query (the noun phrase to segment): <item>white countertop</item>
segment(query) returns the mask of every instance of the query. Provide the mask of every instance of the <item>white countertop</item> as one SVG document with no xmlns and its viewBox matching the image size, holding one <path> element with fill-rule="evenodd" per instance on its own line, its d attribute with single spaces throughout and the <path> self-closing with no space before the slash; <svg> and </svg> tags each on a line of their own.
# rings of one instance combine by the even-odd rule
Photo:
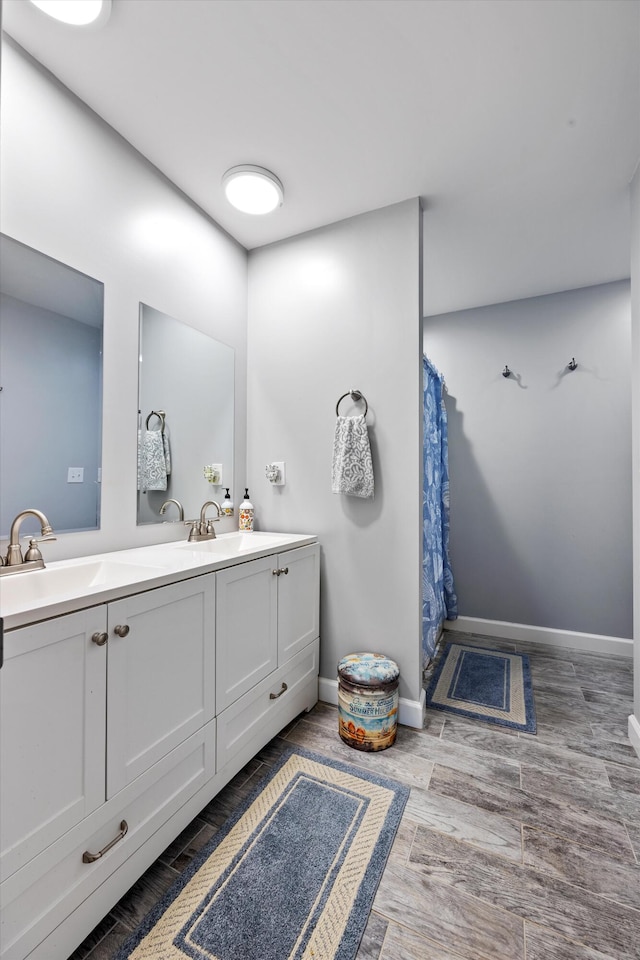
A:
<svg viewBox="0 0 640 960">
<path fill-rule="evenodd" d="M 282 552 L 316 542 L 317 536 L 304 534 L 283 534 L 258 531 L 223 534 L 211 540 L 191 544 L 187 540 L 106 553 L 77 559 L 50 562 L 44 569 L 0 576 L 0 615 L 4 621 L 4 629 L 8 630 L 99 604 L 272 554 Z"/>
</svg>

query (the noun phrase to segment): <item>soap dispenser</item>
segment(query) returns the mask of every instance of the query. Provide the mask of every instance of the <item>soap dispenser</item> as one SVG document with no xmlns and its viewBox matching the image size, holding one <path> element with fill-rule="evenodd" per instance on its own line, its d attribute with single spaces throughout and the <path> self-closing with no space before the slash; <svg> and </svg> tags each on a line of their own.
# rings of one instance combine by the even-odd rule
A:
<svg viewBox="0 0 640 960">
<path fill-rule="evenodd" d="M 248 488 L 245 488 L 245 493 L 244 498 L 240 505 L 239 512 L 239 529 L 242 531 L 253 531 L 254 521 L 254 508 L 249 498 Z"/>
<path fill-rule="evenodd" d="M 223 516 L 232 517 L 234 513 L 234 505 L 230 495 L 229 488 L 225 488 L 226 492 L 225 496 L 223 500 L 222 508 L 221 512 Z"/>
</svg>

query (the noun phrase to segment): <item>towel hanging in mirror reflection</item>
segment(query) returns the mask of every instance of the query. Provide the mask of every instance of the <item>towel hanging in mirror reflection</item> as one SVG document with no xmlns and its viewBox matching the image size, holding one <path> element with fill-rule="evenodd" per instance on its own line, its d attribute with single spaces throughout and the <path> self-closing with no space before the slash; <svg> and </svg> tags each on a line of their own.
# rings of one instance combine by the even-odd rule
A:
<svg viewBox="0 0 640 960">
<path fill-rule="evenodd" d="M 169 437 L 166 427 L 166 416 L 165 411 L 156 411 L 152 410 L 146 420 L 146 429 L 139 438 L 138 445 L 138 489 L 153 491 L 166 491 L 168 486 L 168 478 L 171 473 L 171 457 Z M 159 429 L 149 430 L 150 419 L 155 416 L 161 421 Z"/>
</svg>

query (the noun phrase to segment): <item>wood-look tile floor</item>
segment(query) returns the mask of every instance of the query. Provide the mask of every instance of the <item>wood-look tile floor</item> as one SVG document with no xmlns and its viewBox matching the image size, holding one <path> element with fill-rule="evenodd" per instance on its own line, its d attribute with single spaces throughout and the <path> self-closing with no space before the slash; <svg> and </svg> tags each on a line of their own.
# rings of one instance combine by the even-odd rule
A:
<svg viewBox="0 0 640 960">
<path fill-rule="evenodd" d="M 640 960 L 640 762 L 626 738 L 627 719 L 632 710 L 632 661 L 625 658 L 449 633 L 446 638 L 529 653 L 532 670 L 538 727 L 536 737 L 430 710 L 423 731 L 400 727 L 395 747 L 377 754 L 360 753 L 342 743 L 337 734 L 337 708 L 320 703 L 281 733 L 192 822 L 72 955 L 72 960 L 108 960 L 191 859 L 211 837 L 288 744 L 297 744 L 381 773 L 410 785 L 411 795 L 378 891 L 356 960 Z"/>
</svg>

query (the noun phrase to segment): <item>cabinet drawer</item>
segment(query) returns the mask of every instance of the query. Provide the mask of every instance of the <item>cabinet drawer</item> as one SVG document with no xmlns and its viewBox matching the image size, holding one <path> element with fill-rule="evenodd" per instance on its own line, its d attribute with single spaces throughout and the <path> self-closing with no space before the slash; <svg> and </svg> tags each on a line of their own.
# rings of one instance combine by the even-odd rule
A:
<svg viewBox="0 0 640 960">
<path fill-rule="evenodd" d="M 317 679 L 319 668 L 319 640 L 315 640 L 282 667 L 276 670 L 223 712 L 217 719 L 217 768 L 218 772 L 251 744 L 258 750 L 296 716 L 305 709 L 310 709 L 317 700 Z"/>
<path fill-rule="evenodd" d="M 21 960 L 134 853 L 172 815 L 215 774 L 215 719 L 184 742 L 133 784 L 0 885 L 0 898 L 2 902 L 2 960 Z M 127 822 L 128 832 L 102 857 L 89 864 L 82 861 L 85 850 L 96 854 L 118 835 L 123 820 Z"/>
</svg>

